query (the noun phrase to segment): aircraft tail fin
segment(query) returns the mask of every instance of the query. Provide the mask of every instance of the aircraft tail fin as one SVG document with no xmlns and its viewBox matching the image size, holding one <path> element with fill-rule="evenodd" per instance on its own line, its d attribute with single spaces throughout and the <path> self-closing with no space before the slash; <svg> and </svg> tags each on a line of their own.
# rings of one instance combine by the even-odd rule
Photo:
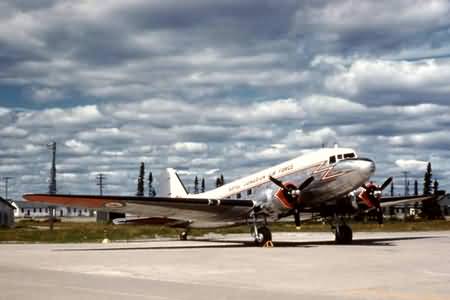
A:
<svg viewBox="0 0 450 300">
<path fill-rule="evenodd" d="M 186 197 L 188 194 L 186 189 L 184 185 L 176 172 L 176 170 L 172 168 L 167 168 L 161 172 L 160 183 L 160 195 L 170 197 Z"/>
</svg>

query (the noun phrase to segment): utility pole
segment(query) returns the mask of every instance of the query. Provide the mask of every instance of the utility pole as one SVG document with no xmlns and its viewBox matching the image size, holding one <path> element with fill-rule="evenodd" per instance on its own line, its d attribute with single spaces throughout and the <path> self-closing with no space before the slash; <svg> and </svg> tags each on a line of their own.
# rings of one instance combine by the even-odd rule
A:
<svg viewBox="0 0 450 300">
<path fill-rule="evenodd" d="M 404 176 L 404 196 L 408 196 L 409 194 L 409 185 L 408 176 L 409 172 L 408 171 L 404 171 L 402 172 Z"/>
<path fill-rule="evenodd" d="M 54 141 L 51 143 L 47 144 L 47 148 L 52 151 L 52 161 L 51 165 L 49 182 L 48 193 L 51 194 L 56 194 L 57 192 L 56 177 L 56 142 Z M 54 226 L 54 217 L 55 207 L 53 206 L 49 206 L 49 227 L 51 231 L 53 230 Z"/>
<path fill-rule="evenodd" d="M 2 178 L 4 180 L 5 188 L 5 200 L 9 201 L 8 200 L 8 186 L 9 180 L 13 178 L 13 177 L 6 176 Z"/>
<path fill-rule="evenodd" d="M 103 194 L 103 188 L 105 184 L 106 176 L 102 173 L 98 173 L 96 177 L 96 183 L 98 187 L 99 185 L 99 193 L 101 197 Z"/>
<path fill-rule="evenodd" d="M 49 194 L 56 194 L 57 190 L 56 181 L 56 142 L 53 142 L 47 145 L 48 149 L 52 151 L 52 162 L 50 171 L 49 190 Z"/>
</svg>

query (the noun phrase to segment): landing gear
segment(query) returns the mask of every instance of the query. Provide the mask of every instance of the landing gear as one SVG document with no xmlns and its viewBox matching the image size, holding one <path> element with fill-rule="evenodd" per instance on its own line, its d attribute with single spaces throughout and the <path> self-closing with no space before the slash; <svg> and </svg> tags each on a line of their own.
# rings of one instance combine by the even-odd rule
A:
<svg viewBox="0 0 450 300">
<path fill-rule="evenodd" d="M 351 227 L 345 223 L 345 222 L 342 218 L 340 219 L 335 218 L 337 224 L 332 226 L 332 229 L 334 229 L 335 236 L 335 240 L 336 244 L 351 244 L 353 236 Z"/>
<path fill-rule="evenodd" d="M 273 246 L 272 241 L 272 235 L 270 230 L 267 226 L 267 221 L 266 216 L 262 215 L 264 219 L 258 222 L 257 215 L 253 212 L 251 224 L 249 221 L 249 224 L 251 227 L 252 236 L 256 239 L 255 240 L 256 245 L 261 246 Z"/>
<path fill-rule="evenodd" d="M 187 241 L 188 232 L 186 231 L 182 231 L 179 235 L 179 240 L 185 241 L 186 239 Z"/>
<path fill-rule="evenodd" d="M 264 226 L 262 227 L 257 228 L 257 232 L 255 236 L 255 243 L 259 246 L 263 246 L 272 241 L 272 235 L 270 229 Z"/>
</svg>

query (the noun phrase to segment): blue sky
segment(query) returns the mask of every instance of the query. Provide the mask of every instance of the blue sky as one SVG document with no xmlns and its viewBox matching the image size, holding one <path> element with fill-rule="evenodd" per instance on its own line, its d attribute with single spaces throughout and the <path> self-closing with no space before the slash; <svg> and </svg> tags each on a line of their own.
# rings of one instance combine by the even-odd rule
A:
<svg viewBox="0 0 450 300">
<path fill-rule="evenodd" d="M 10 191 L 15 198 L 26 192 L 46 192 L 50 155 L 45 145 L 54 139 L 58 145 L 58 182 L 60 191 L 70 193 L 96 193 L 95 176 L 100 171 L 107 175 L 106 194 L 134 194 L 140 161 L 155 173 L 168 166 L 181 169 L 187 185 L 192 184 L 195 175 L 206 178 L 210 188 L 218 174 L 223 173 L 229 180 L 296 156 L 303 151 L 337 143 L 342 146 L 355 148 L 361 155 L 375 159 L 378 169 L 375 179 L 380 182 L 390 175 L 396 176 L 397 193 L 402 191 L 402 172 L 407 171 L 421 183 L 427 161 L 432 161 L 435 177 L 441 181 L 441 187 L 449 189 L 450 103 L 450 17 L 448 1 L 143 1 L 3 1 L 0 5 L 0 176 L 12 176 Z"/>
</svg>

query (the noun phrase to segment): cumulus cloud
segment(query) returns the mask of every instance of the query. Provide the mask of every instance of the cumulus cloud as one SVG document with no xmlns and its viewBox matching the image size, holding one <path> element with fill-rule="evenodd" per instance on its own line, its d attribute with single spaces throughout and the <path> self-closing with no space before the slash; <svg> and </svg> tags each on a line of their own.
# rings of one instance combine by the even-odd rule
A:
<svg viewBox="0 0 450 300">
<path fill-rule="evenodd" d="M 187 142 L 181 143 L 181 142 L 173 145 L 173 149 L 174 148 L 176 152 L 180 152 L 197 153 L 201 153 L 207 151 L 208 146 L 206 144 L 200 143 Z"/>
<path fill-rule="evenodd" d="M 450 63 L 447 61 L 440 61 L 430 60 L 410 62 L 406 61 L 366 60 L 356 60 L 348 68 L 326 79 L 325 86 L 330 90 L 351 98 L 359 102 L 377 105 L 420 103 L 434 102 L 446 104 L 450 95 Z"/>
<path fill-rule="evenodd" d="M 218 170 L 229 180 L 322 146 L 342 145 L 355 148 L 361 155 L 376 159 L 378 169 L 375 180 L 400 175 L 407 160 L 432 161 L 435 176 L 445 177 L 449 168 L 450 89 L 449 85 L 450 21 L 449 2 L 444 0 L 420 1 L 211 1 L 91 1 L 75 2 L 47 0 L 43 1 L 1 1 L 0 11 L 0 165 L 4 174 L 18 178 L 16 196 L 25 191 L 46 191 L 50 154 L 45 145 L 53 140 L 57 141 L 59 190 L 70 192 L 97 193 L 94 179 L 97 172 L 108 174 L 107 193 L 134 194 L 140 161 L 156 174 L 169 165 L 184 170 L 183 178 L 191 183 L 193 174 L 206 177 L 208 187 L 213 186 Z"/>
<path fill-rule="evenodd" d="M 425 172 L 428 162 L 424 161 L 412 160 L 408 160 L 400 159 L 395 161 L 395 164 L 401 168 L 405 170 L 415 170 L 413 171 L 419 170 Z"/>
</svg>

